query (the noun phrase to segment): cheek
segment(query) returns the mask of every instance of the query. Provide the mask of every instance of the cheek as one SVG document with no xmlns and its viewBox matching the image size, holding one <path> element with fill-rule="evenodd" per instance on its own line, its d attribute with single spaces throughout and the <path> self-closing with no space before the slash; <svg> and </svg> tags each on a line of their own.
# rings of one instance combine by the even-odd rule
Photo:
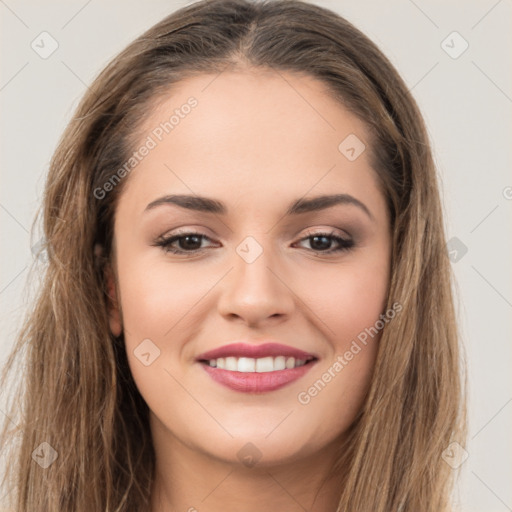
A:
<svg viewBox="0 0 512 512">
<path fill-rule="evenodd" d="M 164 411 L 169 408 L 169 393 L 175 393 L 179 387 L 174 380 L 173 375 L 181 382 L 181 376 L 175 373 L 176 362 L 181 359 L 182 351 L 189 339 L 195 337 L 194 315 L 190 314 L 194 305 L 205 292 L 191 281 L 186 272 L 172 271 L 168 265 L 148 265 L 145 261 L 133 259 L 124 266 L 124 274 L 120 274 L 120 287 L 122 295 L 122 316 L 128 362 L 133 377 L 139 391 L 152 410 Z"/>
<path fill-rule="evenodd" d="M 139 390 L 148 402 L 159 401 L 163 385 L 171 388 L 173 381 L 169 373 L 174 374 L 181 363 L 187 364 L 190 351 L 189 342 L 200 337 L 201 322 L 197 318 L 203 315 L 205 307 L 212 307 L 211 301 L 206 300 L 208 293 L 219 280 L 219 269 L 206 268 L 199 272 L 197 266 L 174 264 L 161 260 L 156 262 L 143 255 L 136 256 L 132 255 L 128 258 L 118 260 L 119 286 L 121 292 L 122 316 L 126 350 L 131 371 Z"/>
<path fill-rule="evenodd" d="M 381 314 L 385 313 L 389 277 L 387 261 L 377 257 L 373 260 L 360 261 L 356 264 L 344 267 L 338 266 L 332 271 L 315 280 L 315 286 L 309 289 L 308 304 L 314 305 L 315 313 L 321 321 L 326 338 L 330 340 L 330 350 L 325 360 L 320 362 L 313 376 L 305 382 L 297 398 L 302 407 L 311 413 L 321 414 L 324 420 L 320 428 L 330 432 L 340 432 L 347 428 L 356 415 L 362 404 L 372 376 L 380 337 L 382 332 Z"/>
<path fill-rule="evenodd" d="M 119 263 L 119 279 L 122 298 L 122 309 L 124 326 L 127 331 L 160 340 L 181 328 L 181 322 L 177 324 L 179 318 L 185 318 L 197 302 L 215 283 L 218 278 L 218 273 L 207 270 L 202 273 L 202 277 L 198 280 L 198 269 L 192 265 L 171 264 L 165 261 L 156 261 L 140 256 L 131 258 Z"/>
<path fill-rule="evenodd" d="M 308 288 L 307 300 L 321 320 L 326 324 L 332 344 L 337 351 L 343 349 L 349 340 L 355 337 L 366 328 L 373 326 L 385 308 L 389 282 L 389 275 L 386 261 L 378 259 L 374 261 L 361 261 L 356 264 L 333 266 L 332 271 L 316 275 L 313 286 Z"/>
<path fill-rule="evenodd" d="M 323 308 L 318 315 L 328 327 L 324 331 L 330 342 L 330 350 L 326 358 L 318 363 L 314 373 L 303 384 L 296 397 L 301 416 L 313 428 L 318 439 L 333 439 L 342 432 L 346 431 L 355 419 L 363 404 L 373 373 L 381 331 L 375 327 L 385 307 L 387 287 L 383 276 L 382 282 L 377 282 L 366 274 L 350 273 L 341 281 L 328 281 L 331 291 L 329 300 L 323 299 Z"/>
</svg>

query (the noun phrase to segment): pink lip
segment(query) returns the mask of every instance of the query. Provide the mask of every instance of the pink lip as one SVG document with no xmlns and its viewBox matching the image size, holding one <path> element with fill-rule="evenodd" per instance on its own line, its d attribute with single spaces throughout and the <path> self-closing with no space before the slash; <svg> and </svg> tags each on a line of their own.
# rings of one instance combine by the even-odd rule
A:
<svg viewBox="0 0 512 512">
<path fill-rule="evenodd" d="M 211 367 L 206 364 L 201 364 L 210 377 L 215 381 L 235 391 L 251 393 L 262 393 L 279 389 L 298 379 L 310 370 L 317 361 L 312 361 L 304 365 L 291 369 L 287 369 L 270 372 L 259 373 L 255 372 L 245 372 L 232 371 Z"/>
<path fill-rule="evenodd" d="M 317 359 L 316 355 L 285 345 L 276 343 L 265 343 L 257 345 L 244 343 L 232 343 L 206 352 L 199 355 L 195 361 L 202 361 L 215 359 L 223 357 L 238 357 L 261 358 L 270 356 L 275 357 L 280 355 L 288 357 L 293 357 L 297 359 L 306 360 L 314 358 Z"/>
</svg>

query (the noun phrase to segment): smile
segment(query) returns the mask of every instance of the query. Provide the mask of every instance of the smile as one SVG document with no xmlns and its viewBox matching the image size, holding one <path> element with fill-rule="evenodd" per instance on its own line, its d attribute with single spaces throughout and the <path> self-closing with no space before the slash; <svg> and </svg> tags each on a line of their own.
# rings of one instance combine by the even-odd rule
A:
<svg viewBox="0 0 512 512">
<path fill-rule="evenodd" d="M 292 357 L 279 356 L 262 358 L 230 357 L 200 361 L 204 369 L 213 380 L 235 391 L 251 393 L 262 393 L 277 390 L 297 380 L 307 373 L 316 362 L 317 358 L 303 359 L 296 359 Z"/>
</svg>

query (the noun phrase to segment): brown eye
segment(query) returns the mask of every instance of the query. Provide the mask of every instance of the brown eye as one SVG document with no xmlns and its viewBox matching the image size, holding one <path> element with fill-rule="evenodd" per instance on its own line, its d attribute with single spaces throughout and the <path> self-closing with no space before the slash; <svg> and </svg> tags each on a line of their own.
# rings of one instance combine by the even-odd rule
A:
<svg viewBox="0 0 512 512">
<path fill-rule="evenodd" d="M 191 232 L 187 233 L 182 233 L 168 237 L 162 237 L 153 245 L 162 247 L 165 253 L 170 252 L 176 254 L 197 253 L 202 251 L 206 248 L 200 246 L 203 240 L 210 240 L 207 236 L 201 233 Z"/>
<path fill-rule="evenodd" d="M 302 241 L 306 240 L 310 241 L 311 250 L 325 254 L 329 254 L 348 250 L 354 246 L 354 241 L 350 239 L 346 239 L 334 234 L 334 232 L 329 233 L 314 233 L 309 235 L 301 240 Z M 336 244 L 334 248 L 332 247 L 333 243 Z"/>
</svg>

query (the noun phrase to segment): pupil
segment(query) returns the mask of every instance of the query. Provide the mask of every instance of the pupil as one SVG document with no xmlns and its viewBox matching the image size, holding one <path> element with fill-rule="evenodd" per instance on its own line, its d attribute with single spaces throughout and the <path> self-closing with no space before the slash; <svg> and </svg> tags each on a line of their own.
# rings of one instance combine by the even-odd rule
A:
<svg viewBox="0 0 512 512">
<path fill-rule="evenodd" d="M 317 249 L 328 249 L 330 244 L 330 239 L 324 236 L 314 236 L 313 239 L 313 246 L 317 245 L 316 246 Z M 322 244 L 318 244 L 321 246 L 319 247 L 317 243 L 316 245 L 316 240 L 318 240 L 319 239 L 323 239 L 325 243 L 324 243 L 322 248 Z"/>
<path fill-rule="evenodd" d="M 200 237 L 196 235 L 188 235 L 182 238 L 182 243 L 183 241 L 182 247 L 186 249 L 194 249 L 198 247 L 194 247 L 194 242 L 191 244 L 188 243 L 190 239 L 196 240 L 195 241 L 195 245 L 199 244 L 200 246 Z M 191 245 L 193 246 L 191 248 L 190 244 Z"/>
</svg>

